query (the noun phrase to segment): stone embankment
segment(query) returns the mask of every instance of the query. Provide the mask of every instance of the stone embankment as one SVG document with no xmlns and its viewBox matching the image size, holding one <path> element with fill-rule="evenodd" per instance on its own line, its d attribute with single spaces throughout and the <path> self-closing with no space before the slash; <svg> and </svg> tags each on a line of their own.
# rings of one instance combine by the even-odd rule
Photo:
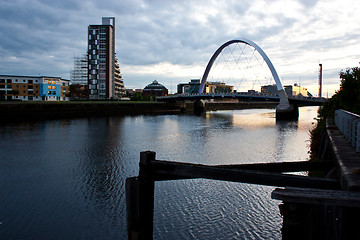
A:
<svg viewBox="0 0 360 240">
<path fill-rule="evenodd" d="M 180 109 L 178 106 L 165 103 L 151 102 L 112 102 L 41 102 L 11 103 L 0 103 L 0 120 L 4 121 L 11 120 L 44 119 L 58 118 L 79 117 L 106 116 L 126 115 L 145 114 L 160 114 L 179 113 Z"/>
</svg>

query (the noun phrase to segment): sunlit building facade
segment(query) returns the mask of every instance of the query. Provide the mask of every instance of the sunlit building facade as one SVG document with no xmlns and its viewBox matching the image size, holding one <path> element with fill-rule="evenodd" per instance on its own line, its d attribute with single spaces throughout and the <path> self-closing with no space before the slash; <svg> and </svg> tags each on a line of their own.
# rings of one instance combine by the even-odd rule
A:
<svg viewBox="0 0 360 240">
<path fill-rule="evenodd" d="M 235 90 L 233 90 L 233 86 L 227 84 L 223 82 L 206 82 L 204 89 L 204 93 L 231 93 Z M 192 80 L 188 83 L 184 83 L 178 84 L 177 89 L 177 93 L 180 94 L 198 94 L 201 82 L 200 84 L 200 79 L 190 79 Z"/>
<path fill-rule="evenodd" d="M 302 87 L 297 85 L 298 84 L 294 84 L 292 87 L 292 85 L 288 85 L 284 86 L 285 91 L 288 96 L 300 96 L 298 95 L 304 96 L 308 96 L 308 93 L 307 88 Z"/>
</svg>

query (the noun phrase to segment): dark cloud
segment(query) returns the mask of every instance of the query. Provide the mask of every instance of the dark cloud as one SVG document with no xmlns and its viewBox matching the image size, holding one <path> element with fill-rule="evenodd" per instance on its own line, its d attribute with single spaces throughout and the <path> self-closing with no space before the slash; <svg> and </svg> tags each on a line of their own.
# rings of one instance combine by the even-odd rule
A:
<svg viewBox="0 0 360 240">
<path fill-rule="evenodd" d="M 104 0 L 100 1 L 90 0 L 63 0 L 59 1 L 37 0 L 2 0 L 0 6 L 0 74 L 39 74 L 55 75 L 69 78 L 70 72 L 73 66 L 73 57 L 86 53 L 87 41 L 87 26 L 91 24 L 101 24 L 101 16 L 116 16 L 116 51 L 121 65 L 140 68 L 161 63 L 188 66 L 196 65 L 205 66 L 214 52 L 220 45 L 229 40 L 243 37 L 253 40 L 263 48 L 273 60 L 281 65 L 291 64 L 292 59 L 303 57 L 304 52 L 308 53 L 341 48 L 341 44 L 354 44 L 354 39 L 359 39 L 358 28 L 350 32 L 345 29 L 336 36 L 328 36 L 316 37 L 317 26 L 322 26 L 319 22 L 320 17 L 317 10 L 322 1 L 304 0 L 299 0 L 294 15 L 288 15 L 289 8 L 280 9 L 276 8 L 274 13 L 270 13 L 267 8 L 253 8 L 259 1 L 248 0 L 244 1 L 229 0 L 225 1 L 144 0 Z M 304 33 L 314 32 L 313 38 L 302 41 L 293 38 L 297 30 Z M 329 18 L 321 23 L 331 31 L 332 26 L 341 24 L 341 19 L 331 22 Z M 138 81 L 147 77 L 142 73 L 137 76 L 133 73 L 129 74 L 123 71 L 123 75 Z M 269 8 L 280 1 L 262 2 Z"/>
</svg>

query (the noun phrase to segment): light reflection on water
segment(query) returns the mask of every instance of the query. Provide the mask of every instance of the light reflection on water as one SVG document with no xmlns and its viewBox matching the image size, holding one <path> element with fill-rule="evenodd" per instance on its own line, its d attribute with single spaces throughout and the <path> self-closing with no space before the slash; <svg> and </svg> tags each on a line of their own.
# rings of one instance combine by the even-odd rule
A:
<svg viewBox="0 0 360 240">
<path fill-rule="evenodd" d="M 157 159 L 208 164 L 225 164 L 306 160 L 308 156 L 307 140 L 317 108 L 300 108 L 300 120 L 295 122 L 276 122 L 273 110 L 250 110 L 210 112 L 203 116 L 181 115 L 119 117 L 45 121 L 7 124 L 0 126 L 0 235 L 7 239 L 127 239 L 124 185 L 125 178 L 138 175 L 139 151 L 151 150 L 157 152 Z M 179 181 L 157 182 L 155 190 L 154 239 L 280 239 L 281 217 L 278 210 L 278 202 L 270 199 L 271 187 L 200 179 Z"/>
</svg>

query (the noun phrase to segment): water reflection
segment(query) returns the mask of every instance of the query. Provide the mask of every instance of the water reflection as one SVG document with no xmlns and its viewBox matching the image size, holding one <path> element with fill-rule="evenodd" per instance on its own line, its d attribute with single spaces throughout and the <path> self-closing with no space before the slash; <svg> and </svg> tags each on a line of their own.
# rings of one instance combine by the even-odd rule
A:
<svg viewBox="0 0 360 240">
<path fill-rule="evenodd" d="M 316 115 L 316 109 L 300 110 L 300 120 L 296 123 L 276 123 L 273 110 L 259 110 L 221 111 L 207 113 L 201 116 L 178 115 L 90 118 L 3 124 L 0 129 L 0 236 L 5 239 L 127 239 L 124 186 L 125 178 L 138 175 L 139 152 L 147 150 L 157 151 L 157 159 L 208 164 L 230 164 L 279 161 L 306 160 L 308 132 L 312 120 Z M 270 193 L 273 188 L 247 184 L 238 184 L 199 179 L 195 180 L 172 181 L 156 183 L 156 195 L 154 234 L 154 239 L 206 239 L 210 238 L 225 239 L 244 239 L 279 238 L 281 219 L 276 202 L 270 199 Z"/>
</svg>

